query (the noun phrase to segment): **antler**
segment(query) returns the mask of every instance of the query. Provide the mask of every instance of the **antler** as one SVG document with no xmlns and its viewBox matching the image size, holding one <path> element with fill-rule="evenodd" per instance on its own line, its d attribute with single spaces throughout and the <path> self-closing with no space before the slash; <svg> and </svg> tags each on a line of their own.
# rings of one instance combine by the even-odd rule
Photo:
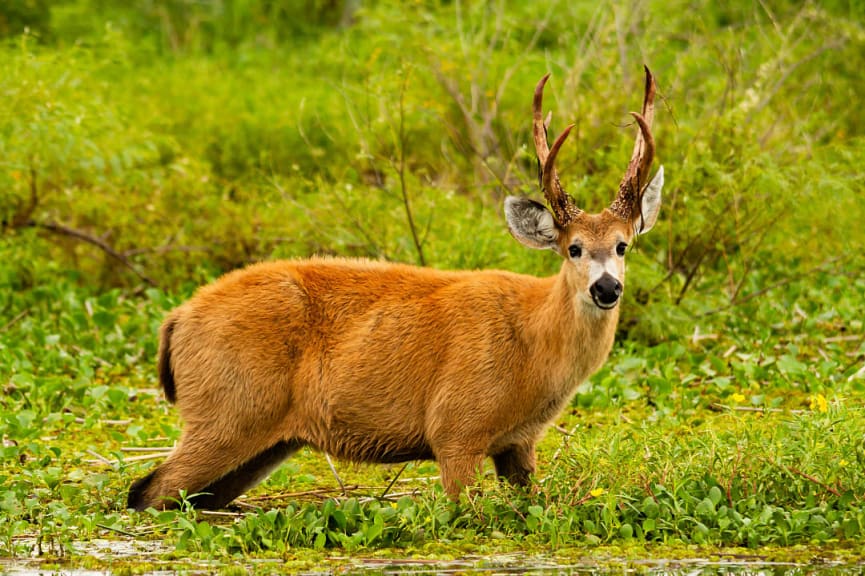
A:
<svg viewBox="0 0 865 576">
<path fill-rule="evenodd" d="M 559 225 L 564 226 L 568 224 L 582 212 L 563 188 L 560 182 L 554 166 L 556 156 L 562 144 L 567 137 L 573 125 L 567 126 L 555 142 L 552 149 L 548 149 L 547 138 L 547 127 L 548 121 L 544 123 L 542 111 L 543 91 L 550 74 L 546 74 L 538 83 L 535 90 L 533 101 L 533 133 L 536 151 L 538 159 L 539 183 L 545 196 L 549 203 L 556 221 Z"/>
<path fill-rule="evenodd" d="M 644 187 L 647 183 L 649 170 L 654 157 L 655 145 L 651 130 L 654 114 L 654 99 L 656 87 L 653 76 L 648 68 L 644 66 L 646 75 L 642 114 L 631 112 L 640 129 L 636 137 L 633 154 L 619 188 L 618 195 L 610 207 L 611 211 L 624 220 L 631 221 L 639 211 Z"/>
</svg>

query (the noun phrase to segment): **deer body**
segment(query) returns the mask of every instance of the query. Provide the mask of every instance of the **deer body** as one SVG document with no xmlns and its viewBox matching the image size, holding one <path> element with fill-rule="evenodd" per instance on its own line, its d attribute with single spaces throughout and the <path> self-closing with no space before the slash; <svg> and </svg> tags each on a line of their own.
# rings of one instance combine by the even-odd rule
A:
<svg viewBox="0 0 865 576">
<path fill-rule="evenodd" d="M 331 258 L 263 263 L 229 273 L 174 310 L 163 324 L 160 352 L 160 377 L 168 399 L 176 402 L 185 425 L 180 442 L 166 462 L 131 486 L 128 503 L 134 509 L 166 505 L 184 489 L 203 507 L 221 507 L 255 484 L 292 452 L 307 445 L 347 460 L 362 462 L 394 462 L 434 458 L 439 462 L 443 486 L 453 496 L 474 480 L 485 457 L 492 457 L 498 474 L 517 484 L 526 484 L 535 468 L 534 443 L 583 381 L 605 362 L 613 342 L 624 275 L 623 246 L 635 235 L 634 220 L 606 210 L 597 216 L 578 212 L 565 224 L 539 204 L 524 198 L 508 198 L 505 208 L 512 234 L 529 247 L 551 249 L 566 257 L 560 273 L 547 279 L 499 271 L 447 272 L 389 263 Z M 657 187 L 657 201 L 640 209 L 641 226 L 646 230 L 655 222 L 663 173 L 648 188 Z M 558 142 L 549 153 L 551 174 Z"/>
</svg>

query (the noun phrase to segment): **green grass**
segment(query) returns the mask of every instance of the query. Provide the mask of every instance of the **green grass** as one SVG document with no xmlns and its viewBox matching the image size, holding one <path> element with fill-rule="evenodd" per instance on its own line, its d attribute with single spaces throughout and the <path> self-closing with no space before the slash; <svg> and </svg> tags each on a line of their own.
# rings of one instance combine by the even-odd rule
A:
<svg viewBox="0 0 865 576">
<path fill-rule="evenodd" d="M 223 562 L 271 558 L 306 568 L 334 555 L 447 557 L 517 551 L 574 556 L 704 555 L 739 546 L 770 557 L 859 558 L 865 530 L 865 389 L 863 179 L 865 120 L 859 101 L 865 37 L 861 2 L 646 4 L 539 2 L 525 5 L 416 2 L 409 11 L 398 1 L 340 5 L 310 2 L 300 18 L 288 2 L 69 2 L 15 2 L 0 9 L 0 359 L 0 555 L 104 566 L 87 556 L 86 543 L 96 538 L 163 542 L 167 550 L 146 560 L 181 567 L 208 557 Z M 257 260 L 324 253 L 426 263 L 436 268 L 500 268 L 542 275 L 557 271 L 556 256 L 523 250 L 506 232 L 500 205 L 506 193 L 537 194 L 528 120 L 529 96 L 538 77 L 551 70 L 548 101 L 556 126 L 578 122 L 559 165 L 565 185 L 582 206 L 595 211 L 611 200 L 634 138 L 625 112 L 638 106 L 640 64 L 650 64 L 663 97 L 654 123 L 659 155 L 668 177 L 660 223 L 628 256 L 628 283 L 618 341 L 609 362 L 584 385 L 541 445 L 536 483 L 529 493 L 498 484 L 488 472 L 479 492 L 454 506 L 441 493 L 434 463 L 411 463 L 382 499 L 401 467 L 335 464 L 348 492 L 344 497 L 322 455 L 302 451 L 247 496 L 231 516 L 204 515 L 192 510 L 135 514 L 123 510 L 127 486 L 155 463 L 128 448 L 171 446 L 182 423 L 159 393 L 155 367 L 158 328 L 166 312 L 219 273 Z M 403 197 L 408 196 L 423 249 L 414 246 Z M 129 563 L 122 569 L 139 572 L 150 564 Z"/>
</svg>

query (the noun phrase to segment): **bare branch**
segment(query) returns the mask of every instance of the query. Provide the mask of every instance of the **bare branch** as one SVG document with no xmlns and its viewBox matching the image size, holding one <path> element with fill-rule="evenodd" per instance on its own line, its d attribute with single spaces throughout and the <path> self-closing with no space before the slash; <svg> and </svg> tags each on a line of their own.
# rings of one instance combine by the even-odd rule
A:
<svg viewBox="0 0 865 576">
<path fill-rule="evenodd" d="M 123 254 L 119 252 L 104 240 L 81 230 L 73 228 L 54 222 L 36 222 L 32 220 L 24 223 L 24 226 L 40 228 L 52 232 L 80 240 L 97 247 L 109 256 L 120 263 L 146 283 L 152 286 L 158 286 L 157 282 L 140 270 Z"/>
<path fill-rule="evenodd" d="M 737 297 L 731 300 L 729 304 L 710 310 L 699 315 L 698 317 L 706 317 L 729 309 L 758 297 L 770 291 L 822 271 L 826 270 L 832 265 L 840 261 L 847 260 L 846 256 L 837 256 L 822 264 L 813 267 L 799 274 L 792 275 L 770 285 L 741 297 Z"/>
<path fill-rule="evenodd" d="M 214 249 L 214 245 L 218 245 L 222 243 L 217 243 L 209 246 L 203 245 L 177 245 L 169 244 L 153 247 L 142 247 L 129 249 L 122 252 L 122 255 L 128 257 L 147 254 L 165 254 L 171 252 L 181 252 L 185 253 L 200 252 L 212 252 Z"/>
<path fill-rule="evenodd" d="M 408 74 L 406 71 L 400 93 L 399 114 L 399 160 L 398 171 L 400 183 L 400 190 L 403 202 L 407 220 L 417 253 L 420 266 L 426 266 L 426 262 L 423 250 L 423 245 L 419 237 L 415 223 L 408 193 L 406 181 L 406 153 L 405 116 L 404 102 L 407 82 L 408 82 Z"/>
<path fill-rule="evenodd" d="M 8 322 L 4 326 L 0 327 L 0 333 L 6 332 L 8 330 L 16 323 L 28 315 L 30 309 L 25 309 L 20 312 Z"/>
<path fill-rule="evenodd" d="M 746 118 L 746 122 L 750 122 L 753 116 L 761 111 L 772 99 L 779 91 L 793 73 L 801 66 L 820 56 L 825 52 L 838 49 L 842 47 L 846 44 L 846 39 L 843 38 L 826 44 L 815 50 L 787 68 L 784 73 L 775 83 L 769 92 L 752 110 Z"/>
<path fill-rule="evenodd" d="M 381 499 L 385 498 L 390 490 L 397 481 L 408 466 L 409 462 L 406 462 L 397 473 L 382 493 L 380 497 Z"/>
<path fill-rule="evenodd" d="M 343 496 L 347 495 L 346 487 L 344 483 L 338 473 L 329 454 L 325 452 L 324 455 L 327 463 L 331 471 L 340 487 Z"/>
<path fill-rule="evenodd" d="M 800 470 L 797 468 L 778 463 L 776 465 L 785 470 L 792 475 L 797 475 L 821 487 L 832 494 L 837 497 L 841 497 L 841 492 L 835 488 L 821 481 L 815 477 Z"/>
</svg>

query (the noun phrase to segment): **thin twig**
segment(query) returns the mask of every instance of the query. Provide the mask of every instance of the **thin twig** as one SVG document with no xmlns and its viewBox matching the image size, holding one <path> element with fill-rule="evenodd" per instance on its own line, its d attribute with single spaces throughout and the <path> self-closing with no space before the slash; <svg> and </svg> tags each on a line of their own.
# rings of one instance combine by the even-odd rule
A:
<svg viewBox="0 0 865 576">
<path fill-rule="evenodd" d="M 735 298 L 725 305 L 700 314 L 698 317 L 706 317 L 729 309 L 758 297 L 770 291 L 827 269 L 828 267 L 845 258 L 844 256 L 837 256 L 824 263 L 811 268 L 802 273 L 790 276 L 763 288 L 750 293 L 740 298 Z"/>
<path fill-rule="evenodd" d="M 246 513 L 233 512 L 221 511 L 201 510 L 196 511 L 200 514 L 208 516 L 225 517 L 238 518 L 242 518 L 246 516 Z"/>
<path fill-rule="evenodd" d="M 439 480 L 441 476 L 432 476 L 428 477 L 419 477 L 401 478 L 396 481 L 400 483 L 417 482 L 434 482 Z"/>
<path fill-rule="evenodd" d="M 134 538 L 138 538 L 141 534 L 138 534 L 117 528 L 110 526 L 98 523 L 95 525 L 99 528 L 117 533 L 126 536 Z"/>
<path fill-rule="evenodd" d="M 170 252 L 182 252 L 186 253 L 197 252 L 213 252 L 215 246 L 222 244 L 221 242 L 216 242 L 211 246 L 203 245 L 171 245 L 171 244 L 153 247 L 142 247 L 129 249 L 122 252 L 123 256 L 128 257 L 146 254 L 164 254 Z"/>
<path fill-rule="evenodd" d="M 105 425 L 122 426 L 129 425 L 131 422 L 131 420 L 121 420 L 104 419 L 97 421 L 101 424 Z M 74 420 L 75 423 L 80 424 L 85 424 L 86 420 L 81 417 L 76 417 Z"/>
<path fill-rule="evenodd" d="M 420 493 L 420 489 L 412 489 L 412 490 L 401 492 L 396 492 L 389 494 L 382 499 L 387 499 L 400 498 L 406 496 L 411 496 L 416 495 Z"/>
<path fill-rule="evenodd" d="M 715 411 L 721 411 L 725 410 L 732 411 L 750 412 L 769 413 L 778 413 L 801 414 L 808 412 L 807 410 L 795 409 L 788 410 L 776 408 L 757 407 L 737 406 L 730 406 L 718 403 L 713 403 L 709 405 L 709 409 Z"/>
<path fill-rule="evenodd" d="M 323 496 L 340 490 L 332 487 L 322 487 L 309 490 L 287 493 L 271 494 L 258 496 L 254 496 L 246 498 L 246 503 L 251 502 L 268 501 L 306 496 Z M 364 489 L 368 488 L 359 485 L 351 485 L 346 487 L 346 491 L 354 491 L 360 489 Z"/>
<path fill-rule="evenodd" d="M 847 43 L 846 37 L 833 42 L 825 44 L 791 65 L 787 67 L 785 71 L 772 87 L 770 91 L 752 111 L 748 115 L 745 122 L 749 123 L 754 115 L 760 113 L 765 106 L 770 102 L 789 78 L 798 68 L 823 54 L 828 51 L 839 49 Z"/>
<path fill-rule="evenodd" d="M 109 368 L 113 367 L 112 363 L 100 357 L 96 356 L 90 356 L 93 360 L 104 367 Z M 85 352 L 83 348 L 74 344 L 70 344 L 70 348 L 81 355 Z M 85 301 L 85 308 L 88 314 L 88 316 L 92 317 L 93 313 L 92 309 L 90 305 L 89 301 Z"/>
<path fill-rule="evenodd" d="M 120 263 L 146 283 L 154 287 L 159 284 L 145 273 L 137 268 L 127 257 L 120 253 L 104 240 L 81 230 L 80 230 L 54 222 L 38 222 L 31 220 L 26 223 L 27 226 L 41 228 L 56 233 L 74 238 L 83 241 L 99 248 L 106 254 Z"/>
<path fill-rule="evenodd" d="M 627 56 L 626 35 L 623 31 L 622 20 L 620 16 L 620 10 L 613 9 L 613 15 L 616 32 L 616 36 L 619 53 L 619 59 L 622 70 L 622 75 L 623 85 L 629 85 L 630 79 L 629 68 L 627 60 Z"/>
<path fill-rule="evenodd" d="M 521 513 L 511 501 L 509 497 L 506 494 L 504 497 L 505 501 L 512 510 L 522 519 L 523 523 L 525 523 L 526 519 L 525 515 Z"/>
<path fill-rule="evenodd" d="M 823 343 L 846 342 L 856 341 L 862 339 L 862 335 L 855 334 L 851 335 L 827 337 L 823 339 Z"/>
<path fill-rule="evenodd" d="M 780 465 L 783 468 L 792 474 L 798 475 L 820 486 L 834 495 L 840 498 L 841 493 L 836 489 L 826 484 L 814 477 L 796 468 Z"/>
<path fill-rule="evenodd" d="M 347 494 L 346 488 L 335 467 L 329 454 L 325 452 L 324 455 L 328 465 L 331 471 L 338 483 L 342 492 L 343 496 L 346 496 Z"/>
<path fill-rule="evenodd" d="M 735 344 L 731 346 L 722 354 L 722 358 L 726 359 L 730 357 L 734 353 L 735 353 L 738 348 L 739 347 Z"/>
<path fill-rule="evenodd" d="M 581 425 L 578 421 L 571 429 L 571 430 L 564 433 L 564 437 L 562 441 L 550 460 L 551 463 L 556 462 L 562 451 L 568 444 L 568 439 L 574 435 L 577 428 Z M 547 476 L 541 480 L 541 484 L 544 484 L 551 477 Z"/>
<path fill-rule="evenodd" d="M 385 498 L 388 492 L 393 486 L 398 479 L 408 466 L 409 462 L 406 462 L 391 481 L 385 489 L 379 498 Z"/>
<path fill-rule="evenodd" d="M 419 237 L 414 220 L 406 183 L 406 147 L 405 124 L 405 95 L 409 73 L 405 72 L 400 92 L 399 109 L 399 159 L 398 172 L 400 183 L 400 190 L 403 202 L 407 220 L 418 257 L 418 261 L 421 266 L 426 266 L 426 260 L 423 251 L 423 245 Z"/>
<path fill-rule="evenodd" d="M 596 497 L 592 495 L 592 491 L 596 489 L 597 485 L 597 481 L 593 481 L 592 485 L 586 493 L 582 497 L 577 500 L 570 503 L 570 506 L 576 506 L 581 505 L 590 500 Z"/>
<path fill-rule="evenodd" d="M 16 323 L 22 319 L 29 314 L 29 309 L 25 309 L 20 312 L 8 322 L 0 329 L 0 333 L 6 332 L 8 330 Z"/>
<path fill-rule="evenodd" d="M 708 241 L 705 241 L 705 234 L 696 234 L 691 237 L 684 248 L 678 252 L 677 256 L 668 263 L 668 269 L 665 275 L 654 287 L 651 291 L 656 291 L 664 284 L 670 280 L 685 264 L 685 257 L 690 253 L 691 249 L 698 246 L 698 241 L 703 247 L 703 251 L 699 256 L 695 265 L 687 272 L 686 283 L 690 284 L 708 250 L 707 246 L 714 246 L 717 238 L 721 231 L 721 227 L 725 220 L 718 215 L 728 213 L 735 202 L 734 198 L 727 201 L 718 214 L 712 219 L 715 223 L 712 229 L 711 235 Z M 687 290 L 687 286 L 682 286 L 685 290 L 680 292 L 676 299 L 677 304 L 683 299 Z M 749 187 L 746 187 L 743 192 L 747 191 Z"/>
<path fill-rule="evenodd" d="M 159 453 L 151 453 L 125 458 L 122 460 L 127 463 L 132 462 L 143 461 L 161 458 L 169 455 L 171 451 L 167 451 Z"/>
<path fill-rule="evenodd" d="M 87 449 L 85 453 L 89 454 L 95 458 L 100 462 L 104 464 L 111 465 L 112 461 L 102 455 L 91 449 Z"/>
<path fill-rule="evenodd" d="M 29 184 L 30 195 L 26 206 L 16 212 L 13 216 L 11 223 L 12 228 L 17 228 L 25 225 L 30 219 L 39 203 L 38 185 L 37 178 L 37 170 L 32 158 L 31 159 L 29 170 L 30 179 Z"/>
<path fill-rule="evenodd" d="M 719 338 L 719 335 L 714 333 L 706 334 L 701 333 L 698 325 L 695 325 L 693 334 L 691 338 L 692 343 L 695 345 L 704 340 L 715 340 Z"/>
<path fill-rule="evenodd" d="M 748 243 L 755 249 L 763 244 L 763 240 L 770 231 L 775 229 L 777 223 L 784 214 L 784 211 L 779 211 L 761 226 L 763 227 L 758 229 L 756 234 L 748 234 L 749 237 L 757 239 L 752 240 Z M 752 266 L 754 262 L 754 258 L 748 258 L 748 255 L 743 255 L 743 269 L 741 277 L 732 291 L 730 300 L 735 301 L 741 292 L 749 275 Z M 751 223 L 757 222 L 759 211 L 755 211 L 755 215 Z M 747 222 L 740 227 L 747 234 Z M 744 254 L 744 245 L 741 250 Z"/>
<path fill-rule="evenodd" d="M 410 491 L 393 493 L 386 496 L 376 497 L 375 496 L 363 497 L 357 499 L 359 503 L 364 503 L 382 500 L 388 500 L 388 501 L 400 498 L 406 496 L 416 496 L 420 494 L 420 490 L 415 489 Z"/>
</svg>

